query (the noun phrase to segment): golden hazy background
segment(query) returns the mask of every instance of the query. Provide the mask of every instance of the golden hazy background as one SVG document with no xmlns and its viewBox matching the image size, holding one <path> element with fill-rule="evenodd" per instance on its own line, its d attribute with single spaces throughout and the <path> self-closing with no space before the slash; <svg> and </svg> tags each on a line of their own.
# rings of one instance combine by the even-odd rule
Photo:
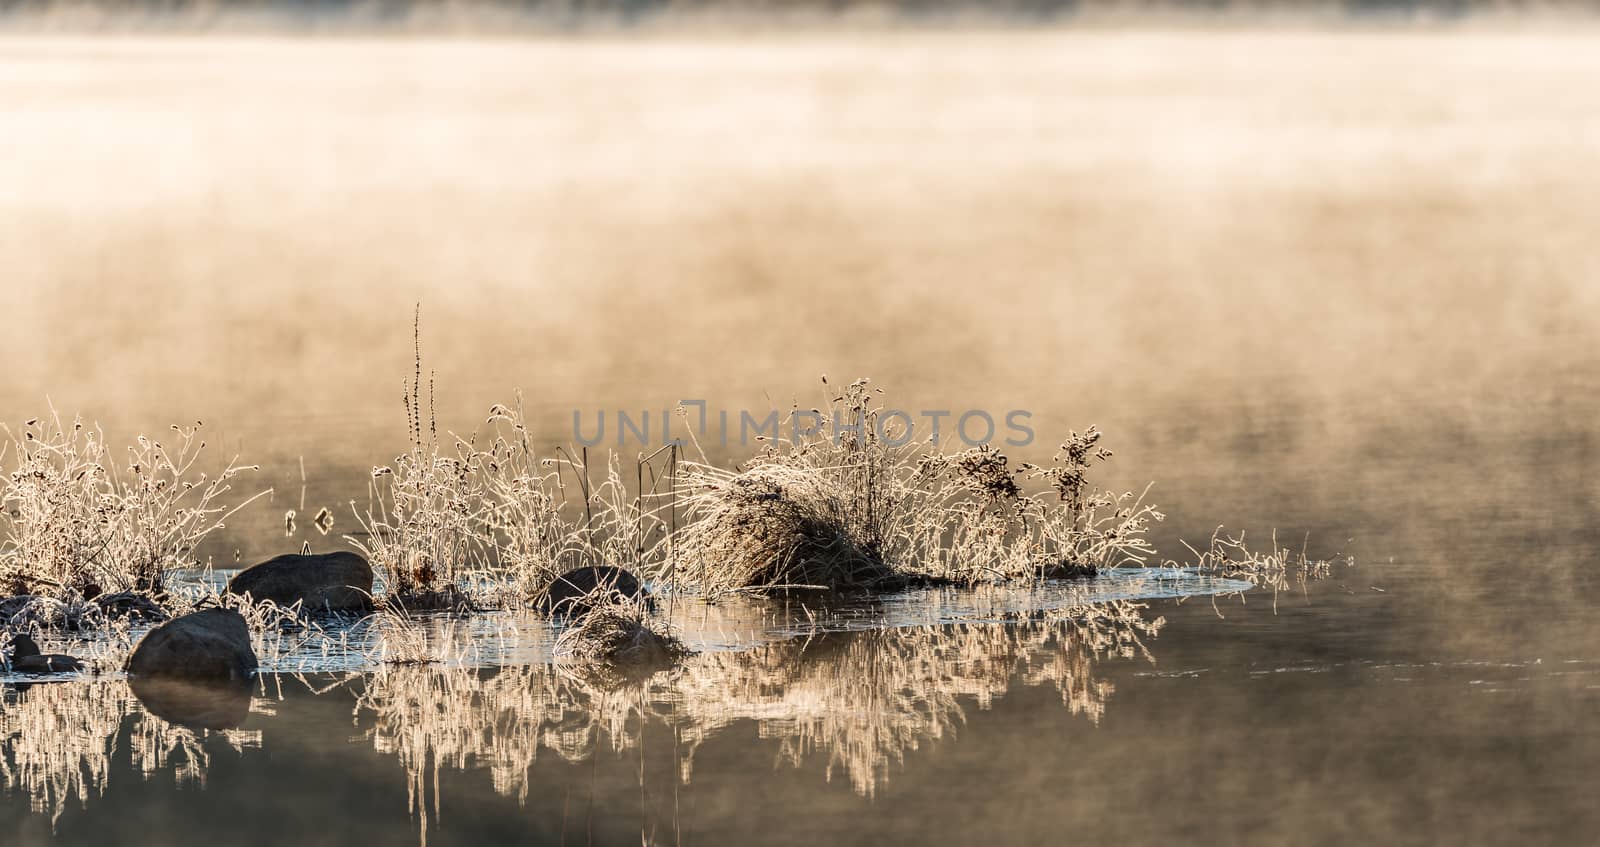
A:
<svg viewBox="0 0 1600 847">
<path fill-rule="evenodd" d="M 265 465 L 259 483 L 278 490 L 229 540 L 247 556 L 298 543 L 271 529 L 298 502 L 303 458 L 311 508 L 329 504 L 350 529 L 348 499 L 365 497 L 366 473 L 404 445 L 401 381 L 411 371 L 411 310 L 422 303 L 424 349 L 436 374 L 441 427 L 466 432 L 520 388 L 553 441 L 570 441 L 571 409 L 663 409 L 687 397 L 738 410 L 819 401 L 818 376 L 873 376 L 900 408 L 1030 409 L 1041 441 L 1019 458 L 1041 461 L 1064 430 L 1099 423 L 1118 452 L 1108 482 L 1153 489 L 1174 519 L 1162 532 L 1193 537 L 1220 522 L 1311 537 L 1324 554 L 1353 538 L 1368 563 L 1427 564 L 1411 573 L 1452 574 L 1451 592 L 1475 604 L 1588 587 L 1596 535 L 1596 331 L 1600 316 L 1600 33 L 1038 29 L 523 39 L 15 38 L 0 41 L 1 418 L 14 424 L 53 405 L 126 435 L 202 418 L 217 450 Z"/>
</svg>

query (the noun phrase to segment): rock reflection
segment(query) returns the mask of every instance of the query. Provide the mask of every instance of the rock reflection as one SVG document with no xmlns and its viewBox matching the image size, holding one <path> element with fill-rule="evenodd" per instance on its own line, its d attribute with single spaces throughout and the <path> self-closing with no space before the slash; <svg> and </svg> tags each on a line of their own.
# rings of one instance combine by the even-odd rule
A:
<svg viewBox="0 0 1600 847">
<path fill-rule="evenodd" d="M 115 763 L 119 769 L 129 765 L 146 779 L 162 771 L 171 770 L 178 784 L 204 784 L 210 761 L 207 739 L 219 738 L 236 752 L 261 746 L 260 731 L 192 729 L 167 721 L 146 708 L 127 681 L 88 680 L 38 685 L 0 686 L 0 782 L 7 793 L 19 792 L 28 796 L 33 813 L 49 815 L 54 823 L 74 799 L 82 806 L 105 792 L 120 742 L 125 736 L 128 761 Z M 241 719 L 236 695 L 226 706 L 226 715 Z M 206 713 L 212 720 L 221 717 L 214 700 Z M 242 703 L 247 714 L 250 706 L 248 690 Z M 171 705 L 173 692 L 163 692 Z M 185 709 L 180 700 L 175 708 Z"/>
<path fill-rule="evenodd" d="M 1098 723 L 1114 688 L 1095 675 L 1095 663 L 1109 657 L 1152 659 L 1143 642 L 1157 634 L 1164 621 L 1147 618 L 1140 603 L 1115 602 L 1065 609 L 1020 620 L 825 634 L 764 645 L 744 651 L 702 653 L 640 682 L 591 677 L 571 665 L 538 665 L 471 672 L 424 666 L 394 666 L 366 678 L 355 710 L 378 751 L 396 756 L 410 775 L 413 811 L 427 821 L 430 774 L 436 794 L 440 769 L 488 769 L 498 792 L 525 802 L 540 753 L 573 762 L 590 758 L 604 745 L 618 752 L 635 748 L 648 724 L 666 725 L 681 740 L 679 778 L 692 780 L 694 752 L 701 743 L 739 721 L 752 721 L 760 737 L 777 742 L 780 759 L 797 767 L 814 757 L 825 757 L 828 778 L 841 773 L 859 794 L 870 797 L 909 750 L 947 735 L 964 720 L 968 707 L 986 708 L 1013 685 L 1054 686 L 1068 711 Z"/>
<path fill-rule="evenodd" d="M 238 683 L 199 684 L 185 680 L 135 677 L 130 680 L 131 689 L 147 711 L 168 722 L 198 730 L 227 730 L 237 727 L 247 719 L 250 712 L 252 687 L 248 682 Z"/>
</svg>

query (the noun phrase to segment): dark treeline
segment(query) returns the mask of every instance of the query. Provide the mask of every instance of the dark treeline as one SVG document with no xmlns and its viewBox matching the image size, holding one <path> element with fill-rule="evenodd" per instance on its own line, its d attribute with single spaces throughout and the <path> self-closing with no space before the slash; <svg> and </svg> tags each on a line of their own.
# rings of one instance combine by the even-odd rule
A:
<svg viewBox="0 0 1600 847">
<path fill-rule="evenodd" d="M 568 27 L 595 24 L 635 25 L 674 19 L 726 19 L 735 21 L 865 19 L 912 22 L 985 19 L 1042 22 L 1101 16 L 1154 15 L 1244 17 L 1390 17 L 1400 19 L 1447 19 L 1481 13 L 1504 15 L 1600 13 L 1600 0 L 0 0 L 0 22 L 122 22 L 147 26 L 224 24 L 231 20 L 304 27 L 405 28 L 455 23 L 460 26 L 524 23 L 542 27 Z"/>
</svg>

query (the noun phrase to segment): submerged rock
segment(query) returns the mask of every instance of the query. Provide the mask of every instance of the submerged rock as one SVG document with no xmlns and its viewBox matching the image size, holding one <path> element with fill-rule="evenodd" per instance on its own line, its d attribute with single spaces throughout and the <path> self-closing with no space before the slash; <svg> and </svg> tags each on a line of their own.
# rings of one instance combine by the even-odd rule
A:
<svg viewBox="0 0 1600 847">
<path fill-rule="evenodd" d="M 239 681 L 248 680 L 258 664 L 252 648 L 248 628 L 243 617 L 237 611 L 214 608 L 182 616 L 151 630 L 140 642 L 128 660 L 127 671 L 134 676 L 161 677 L 194 680 Z"/>
<path fill-rule="evenodd" d="M 598 607 L 617 602 L 643 602 L 648 606 L 650 602 L 648 594 L 636 576 L 627 570 L 611 566 L 589 566 L 571 570 L 552 581 L 535 599 L 535 607 L 551 615 L 581 617 Z"/>
<path fill-rule="evenodd" d="M 84 667 L 81 661 L 69 655 L 61 654 L 44 654 L 31 636 L 24 634 L 16 636 L 12 642 L 11 670 L 16 673 L 33 674 L 67 673 L 81 671 Z"/>
<path fill-rule="evenodd" d="M 686 651 L 676 639 L 645 626 L 641 626 L 630 630 L 613 630 L 600 643 L 593 659 L 607 661 L 619 666 L 654 670 L 670 665 Z"/>
<path fill-rule="evenodd" d="M 269 600 L 284 608 L 299 602 L 303 612 L 337 611 L 364 611 L 371 608 L 370 596 L 373 584 L 373 570 L 364 558 L 354 553 L 342 551 L 333 553 L 312 555 L 293 554 L 282 555 L 242 571 L 229 582 L 228 592 L 237 595 L 249 594 L 254 601 Z"/>
<path fill-rule="evenodd" d="M 670 667 L 689 652 L 682 642 L 668 632 L 655 630 L 638 603 L 606 603 L 592 609 L 561 637 L 557 650 L 568 655 L 588 672 L 604 677 L 642 678 Z"/>
</svg>

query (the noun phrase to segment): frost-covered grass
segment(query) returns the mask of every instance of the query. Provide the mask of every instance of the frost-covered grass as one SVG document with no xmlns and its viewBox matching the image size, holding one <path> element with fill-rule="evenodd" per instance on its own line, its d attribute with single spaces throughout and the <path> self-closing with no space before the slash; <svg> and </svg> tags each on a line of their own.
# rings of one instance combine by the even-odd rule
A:
<svg viewBox="0 0 1600 847">
<path fill-rule="evenodd" d="M 694 588 L 709 592 L 792 586 L 874 589 L 932 580 L 964 584 L 1085 574 L 1121 565 L 1143 563 L 1156 552 L 1145 536 L 1150 524 L 1164 517 L 1139 494 L 1107 492 L 1091 486 L 1087 472 L 1110 457 L 1098 428 L 1070 434 L 1049 465 L 1011 464 L 1011 458 L 989 445 L 945 453 L 936 444 L 912 442 L 884 422 L 868 380 L 858 380 L 813 414 L 833 424 L 788 442 L 773 441 L 745 465 L 730 469 L 703 462 L 686 464 L 684 502 L 688 519 L 680 545 L 683 557 L 680 573 Z"/>
</svg>

